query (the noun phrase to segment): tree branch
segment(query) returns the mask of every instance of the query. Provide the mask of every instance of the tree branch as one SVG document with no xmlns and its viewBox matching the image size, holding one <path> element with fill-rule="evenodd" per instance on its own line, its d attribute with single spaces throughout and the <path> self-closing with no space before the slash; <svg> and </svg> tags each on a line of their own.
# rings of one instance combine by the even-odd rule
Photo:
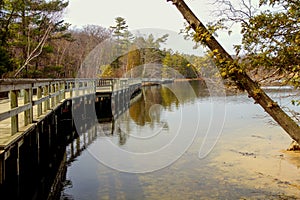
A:
<svg viewBox="0 0 300 200">
<path fill-rule="evenodd" d="M 15 74 L 14 76 L 15 78 L 19 75 L 21 71 L 25 69 L 26 67 L 31 61 L 32 60 L 37 57 L 41 54 L 44 46 L 49 36 L 52 29 L 53 29 L 53 25 L 51 23 L 48 27 L 41 40 L 35 48 L 30 54 L 27 58 L 22 66 Z"/>
</svg>

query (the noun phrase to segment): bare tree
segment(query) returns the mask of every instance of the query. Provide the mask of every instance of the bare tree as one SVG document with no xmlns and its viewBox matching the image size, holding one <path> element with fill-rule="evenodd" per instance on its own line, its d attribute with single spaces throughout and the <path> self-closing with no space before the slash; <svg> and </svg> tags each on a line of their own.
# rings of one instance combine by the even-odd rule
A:
<svg viewBox="0 0 300 200">
<path fill-rule="evenodd" d="M 258 8 L 254 5 L 252 0 L 238 0 L 235 5 L 233 4 L 231 0 L 215 0 L 213 3 L 218 9 L 214 11 L 217 17 L 220 17 L 222 21 L 223 20 L 227 22 L 236 23 L 243 23 L 246 25 L 248 24 L 248 20 L 257 12 Z"/>
</svg>

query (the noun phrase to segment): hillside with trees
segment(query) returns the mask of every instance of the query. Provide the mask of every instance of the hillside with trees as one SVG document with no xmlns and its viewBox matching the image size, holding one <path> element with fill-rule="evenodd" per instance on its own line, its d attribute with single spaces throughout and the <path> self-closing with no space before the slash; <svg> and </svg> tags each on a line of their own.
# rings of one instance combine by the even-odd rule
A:
<svg viewBox="0 0 300 200">
<path fill-rule="evenodd" d="M 168 35 L 163 35 L 156 39 L 153 34 L 145 35 L 135 36 L 130 32 L 125 19 L 121 17 L 115 18 L 115 25 L 105 28 L 98 25 L 87 25 L 81 28 L 70 28 L 72 24 L 64 23 L 63 18 L 63 14 L 68 5 L 68 1 L 57 0 L 47 1 L 17 1 L 0 1 L 0 13 L 1 17 L 0 26 L 0 78 L 62 78 L 77 77 L 80 69 L 86 58 L 93 49 L 105 41 L 110 40 L 110 52 L 106 52 L 104 60 L 114 59 L 110 62 L 93 68 L 100 68 L 100 72 L 99 77 L 119 77 L 129 71 L 134 67 L 149 63 L 160 63 L 174 68 L 187 77 L 197 77 L 197 74 L 190 68 L 190 64 L 177 52 L 170 50 L 161 49 L 161 45 L 168 39 Z M 117 58 L 112 58 L 112 56 L 117 55 Z"/>
<path fill-rule="evenodd" d="M 0 77 L 5 78 L 11 77 L 24 78 L 59 78 L 76 77 L 80 67 L 89 53 L 98 45 L 108 39 L 112 41 L 111 54 L 118 55 L 111 63 L 95 67 L 101 67 L 101 77 L 119 77 L 134 67 L 149 63 L 158 63 L 175 69 L 187 78 L 195 78 L 204 72 L 200 68 L 205 65 L 206 56 L 202 57 L 174 52 L 170 49 L 162 49 L 161 47 L 168 39 L 168 35 L 163 35 L 156 39 L 153 34 L 143 35 L 133 35 L 130 31 L 125 19 L 121 17 L 115 17 L 115 24 L 107 28 L 96 25 L 87 25 L 81 28 L 70 28 L 71 24 L 64 23 L 63 14 L 68 5 L 68 1 L 61 0 L 41 1 L 36 0 L 30 1 L 13 0 L 15 1 L 0 1 Z M 242 6 L 237 8 L 232 3 L 222 0 L 215 1 L 220 7 L 218 16 L 220 20 L 208 26 L 209 31 L 214 32 L 225 27 L 231 23 L 240 23 L 242 27 L 243 44 L 235 46 L 237 55 L 235 57 L 240 64 L 253 78 L 261 83 L 267 82 L 269 85 L 270 80 L 293 85 L 299 88 L 299 40 L 299 1 L 260 0 L 259 7 L 255 7 L 251 1 L 242 1 Z M 220 72 L 225 78 L 230 76 L 230 70 Z M 261 7 L 268 8 L 261 11 Z M 187 32 L 191 29 L 187 26 Z"/>
</svg>

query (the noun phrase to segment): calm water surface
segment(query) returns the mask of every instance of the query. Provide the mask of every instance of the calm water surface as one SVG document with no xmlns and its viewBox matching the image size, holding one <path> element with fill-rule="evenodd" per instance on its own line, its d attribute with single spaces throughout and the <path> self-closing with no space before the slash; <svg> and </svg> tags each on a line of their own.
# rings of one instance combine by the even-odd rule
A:
<svg viewBox="0 0 300 200">
<path fill-rule="evenodd" d="M 212 97 L 200 82 L 189 82 L 193 90 L 187 90 L 185 83 L 175 83 L 170 86 L 156 86 L 144 88 L 141 97 L 120 117 L 114 121 L 96 125 L 97 136 L 86 147 L 67 168 L 67 177 L 61 195 L 61 199 L 176 199 L 296 199 L 300 197 L 300 178 L 299 173 L 300 157 L 294 153 L 288 153 L 284 151 L 289 145 L 291 141 L 288 135 L 279 127 L 273 124 L 271 118 L 266 115 L 263 110 L 244 94 L 227 96 L 226 100 L 222 97 Z M 291 106 L 289 102 L 293 97 L 285 97 L 297 93 L 289 90 L 273 90 L 268 93 L 282 105 Z M 137 154 L 144 155 L 144 159 L 136 158 Z M 129 173 L 125 171 L 137 172 L 139 173 Z"/>
</svg>

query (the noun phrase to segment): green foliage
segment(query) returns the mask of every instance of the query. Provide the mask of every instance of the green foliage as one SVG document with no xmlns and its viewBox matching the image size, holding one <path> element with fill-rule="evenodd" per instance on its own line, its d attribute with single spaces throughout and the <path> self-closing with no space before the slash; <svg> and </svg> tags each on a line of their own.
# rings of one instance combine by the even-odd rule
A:
<svg viewBox="0 0 300 200">
<path fill-rule="evenodd" d="M 194 67 L 185 57 L 184 55 L 177 53 L 179 52 L 173 53 L 171 51 L 167 51 L 165 56 L 163 60 L 163 65 L 167 67 L 170 67 L 178 71 L 178 73 L 179 73 L 186 78 L 195 78 L 197 77 L 197 73 L 195 72 Z"/>
<path fill-rule="evenodd" d="M 115 20 L 115 25 L 110 27 L 112 31 L 113 41 L 112 54 L 116 57 L 110 65 L 114 74 L 113 77 L 118 77 L 123 75 L 134 67 L 150 63 L 161 63 L 164 57 L 165 52 L 160 49 L 162 43 L 165 43 L 168 37 L 168 33 L 156 39 L 152 33 L 146 36 L 142 35 L 135 36 L 128 30 L 128 26 L 125 19 L 121 17 L 117 17 Z"/>
<path fill-rule="evenodd" d="M 292 105 L 295 105 L 300 106 L 300 100 L 292 100 Z"/>
<path fill-rule="evenodd" d="M 116 17 L 115 20 L 116 25 L 110 27 L 112 31 L 114 39 L 115 39 L 115 48 L 114 46 L 115 55 L 119 57 L 112 63 L 112 67 L 115 68 L 123 67 L 121 66 L 122 64 L 120 60 L 119 60 L 121 55 L 126 52 L 128 52 L 128 49 L 130 45 L 132 39 L 132 35 L 129 31 L 128 28 L 128 26 L 125 19 L 121 17 Z"/>
<path fill-rule="evenodd" d="M 112 78 L 113 76 L 113 68 L 109 65 L 104 65 L 106 66 L 101 66 L 100 68 L 102 72 L 100 77 L 103 78 Z"/>
<path fill-rule="evenodd" d="M 50 45 L 46 45 L 43 47 L 43 51 L 46 53 L 53 53 L 54 51 L 54 47 Z"/>
<path fill-rule="evenodd" d="M 133 68 L 137 66 L 142 66 L 146 64 L 154 63 L 163 65 L 162 74 L 161 74 L 164 78 L 166 74 L 170 74 L 166 71 L 170 68 L 173 68 L 186 78 L 196 78 L 198 74 L 196 67 L 185 58 L 189 55 L 185 55 L 178 53 L 179 52 L 174 53 L 170 50 L 162 50 L 160 45 L 166 42 L 169 36 L 168 34 L 163 35 L 157 38 L 153 34 L 145 35 L 140 35 L 133 37 L 131 33 L 128 30 L 128 26 L 124 18 L 118 17 L 116 20 L 116 25 L 111 27 L 116 44 L 115 49 L 119 50 L 119 57 L 112 62 L 109 67 L 102 68 L 102 76 L 109 77 L 117 77 L 129 71 Z M 129 45 L 125 48 L 122 48 L 125 44 Z M 143 71 L 147 71 L 144 68 Z M 126 37 L 129 35 L 131 37 Z"/>
<path fill-rule="evenodd" d="M 53 66 L 48 66 L 44 68 L 42 73 L 44 74 L 40 74 L 43 76 L 41 77 L 45 76 L 50 78 L 54 78 L 61 77 L 64 72 L 63 71 L 64 66 L 63 68 L 63 66 L 55 65 Z M 41 71 L 38 72 L 41 73 Z"/>
<path fill-rule="evenodd" d="M 11 70 L 12 66 L 12 62 L 11 62 L 9 54 L 7 50 L 2 46 L 0 46 L 0 79 L 3 75 L 3 74 Z"/>
<path fill-rule="evenodd" d="M 242 35 L 243 33 L 243 50 L 245 51 L 247 64 L 254 68 L 259 67 L 263 67 L 268 69 L 272 69 L 276 68 L 280 70 L 280 72 L 287 74 L 286 81 L 292 84 L 296 87 L 299 87 L 300 59 L 300 14 L 299 9 L 300 5 L 300 1 L 288 0 L 261 0 L 259 5 L 270 6 L 272 11 L 268 10 L 260 13 L 254 16 L 250 19 L 248 24 L 243 23 Z"/>
<path fill-rule="evenodd" d="M 128 24 L 127 26 L 126 21 L 125 19 L 121 17 L 117 17 L 116 19 L 115 17 L 115 22 L 116 24 L 117 25 L 109 27 L 113 30 L 113 36 L 118 37 L 123 37 L 128 30 Z"/>
<path fill-rule="evenodd" d="M 117 25 L 109 27 L 112 29 L 113 35 L 113 36 L 116 40 L 116 42 L 120 51 L 124 50 L 125 49 L 126 51 L 132 39 L 132 35 L 129 31 L 128 28 L 128 24 L 127 26 L 126 21 L 125 19 L 121 17 L 118 17 L 114 19 L 116 24 Z"/>
<path fill-rule="evenodd" d="M 25 66 L 26 68 L 24 76 L 28 77 L 34 76 L 39 73 L 29 73 L 38 69 L 35 67 L 42 61 L 38 58 L 41 56 L 46 58 L 46 54 L 53 53 L 53 48 L 50 44 L 51 39 L 57 37 L 57 33 L 64 31 L 68 28 L 68 25 L 64 24 L 60 17 L 59 17 L 62 12 L 68 5 L 68 1 L 62 0 L 16 0 L 10 1 L 6 0 L 0 2 L 0 44 L 6 48 L 10 56 L 10 60 L 14 60 L 18 67 Z M 25 61 L 30 59 L 30 64 Z M 31 59 L 30 57 L 36 57 L 36 59 Z M 31 66 L 35 66 L 33 69 L 30 69 Z"/>
<path fill-rule="evenodd" d="M 140 50 L 136 48 L 137 47 L 133 45 L 128 53 L 127 58 L 127 60 L 126 71 L 130 71 L 132 69 L 141 65 L 142 63 L 141 56 L 141 52 Z"/>
</svg>

